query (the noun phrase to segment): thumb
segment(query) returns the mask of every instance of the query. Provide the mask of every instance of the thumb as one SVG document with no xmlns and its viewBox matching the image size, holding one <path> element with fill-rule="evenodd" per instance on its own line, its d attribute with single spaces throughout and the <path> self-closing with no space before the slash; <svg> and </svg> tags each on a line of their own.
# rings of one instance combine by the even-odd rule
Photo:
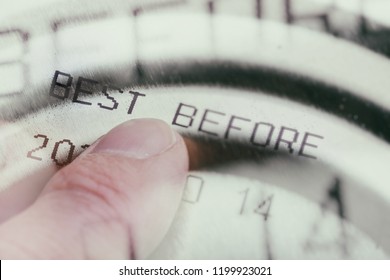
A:
<svg viewBox="0 0 390 280">
<path fill-rule="evenodd" d="M 140 119 L 127 122 L 115 128 L 103 137 L 72 163 L 55 174 L 45 187 L 44 191 L 34 204 L 19 215 L 0 226 L 0 259 L 18 258 L 29 259 L 41 258 L 46 259 L 97 259 L 144 258 L 153 250 L 162 239 L 169 228 L 179 204 L 188 166 L 188 156 L 183 139 L 162 121 L 150 119 Z"/>
</svg>

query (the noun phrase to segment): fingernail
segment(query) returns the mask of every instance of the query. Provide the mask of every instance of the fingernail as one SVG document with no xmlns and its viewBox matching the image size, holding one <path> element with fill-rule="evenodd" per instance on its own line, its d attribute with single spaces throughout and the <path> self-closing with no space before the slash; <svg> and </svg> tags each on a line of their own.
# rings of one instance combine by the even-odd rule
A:
<svg viewBox="0 0 390 280">
<path fill-rule="evenodd" d="M 128 121 L 114 128 L 101 139 L 92 150 L 91 153 L 105 152 L 109 153 L 120 154 L 132 158 L 141 159 L 145 159 L 161 153 L 167 150 L 176 143 L 176 136 L 174 131 L 163 121 L 155 119 L 136 119 L 134 120 Z"/>
</svg>

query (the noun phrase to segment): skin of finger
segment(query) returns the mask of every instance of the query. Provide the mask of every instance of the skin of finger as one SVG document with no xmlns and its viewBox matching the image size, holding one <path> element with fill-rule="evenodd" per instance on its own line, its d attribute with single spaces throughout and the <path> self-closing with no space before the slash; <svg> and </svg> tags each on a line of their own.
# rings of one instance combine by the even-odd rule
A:
<svg viewBox="0 0 390 280">
<path fill-rule="evenodd" d="M 8 219 L 24 210 L 34 202 L 37 198 L 45 185 L 53 175 L 58 169 L 55 165 L 50 165 L 36 171 L 32 174 L 24 177 L 13 184 L 5 190 L 0 192 L 0 224 L 4 222 Z"/>
<path fill-rule="evenodd" d="M 47 182 L 58 169 L 53 165 L 42 168 L 30 173 L 26 176 L 17 180 L 9 182 L 8 180 L 12 177 L 12 173 L 17 178 L 26 171 L 23 163 L 27 161 L 26 154 L 20 147 L 34 147 L 34 139 L 30 136 L 25 128 L 14 123 L 8 123 L 0 120 L 0 176 L 3 180 L 0 184 L 0 224 L 9 218 L 23 210 L 34 202 Z"/>
<path fill-rule="evenodd" d="M 168 150 L 163 153 L 144 160 L 134 159 L 108 153 L 92 153 L 79 158 L 73 163 L 59 171 L 50 181 L 37 201 L 25 211 L 0 226 L 0 259 L 102 259 L 145 258 L 160 242 L 169 228 L 179 204 L 188 168 L 188 155 L 183 139 L 177 134 L 177 142 Z"/>
</svg>

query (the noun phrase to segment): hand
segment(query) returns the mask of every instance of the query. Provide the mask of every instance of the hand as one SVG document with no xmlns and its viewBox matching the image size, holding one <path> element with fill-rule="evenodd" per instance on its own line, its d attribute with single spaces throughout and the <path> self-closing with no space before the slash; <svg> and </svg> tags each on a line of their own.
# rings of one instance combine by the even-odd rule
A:
<svg viewBox="0 0 390 280">
<path fill-rule="evenodd" d="M 188 157 L 186 147 L 181 136 L 170 129 L 168 125 L 159 120 L 139 119 L 121 124 L 99 139 L 73 162 L 56 173 L 46 185 L 37 200 L 27 209 L 0 225 L 0 259 L 112 259 L 145 258 L 160 242 L 169 228 L 179 204 L 188 167 Z"/>
</svg>

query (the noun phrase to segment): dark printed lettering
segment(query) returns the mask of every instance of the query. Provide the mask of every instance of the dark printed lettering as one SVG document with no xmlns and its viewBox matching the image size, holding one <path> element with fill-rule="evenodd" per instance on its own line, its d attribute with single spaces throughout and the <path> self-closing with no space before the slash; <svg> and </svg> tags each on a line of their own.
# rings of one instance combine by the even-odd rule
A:
<svg viewBox="0 0 390 280">
<path fill-rule="evenodd" d="M 54 77 L 53 77 L 50 90 L 49 95 L 63 100 L 69 97 L 70 88 L 72 83 L 73 77 L 69 74 L 63 72 L 57 71 L 55 71 Z M 67 77 L 66 83 L 64 84 L 58 81 L 60 75 L 64 77 Z M 62 95 L 59 93 L 61 92 L 59 88 L 63 88 L 64 90 Z"/>
<path fill-rule="evenodd" d="M 193 106 L 180 103 L 175 113 L 174 118 L 172 122 L 173 125 L 181 126 L 182 127 L 187 128 L 192 126 L 194 118 L 197 113 L 197 108 Z M 192 113 L 188 114 L 188 115 L 182 112 L 182 108 L 188 108 L 192 109 Z M 187 123 L 183 123 L 187 118 L 188 122 Z M 179 120 L 179 116 L 182 116 L 181 121 Z"/>
<path fill-rule="evenodd" d="M 108 86 L 104 86 L 102 92 L 106 97 L 109 100 L 113 103 L 111 108 L 107 106 L 102 104 L 103 103 L 98 103 L 98 105 L 99 107 L 104 109 L 111 110 L 117 109 L 118 105 L 119 105 L 117 101 L 116 101 L 114 97 L 110 96 L 107 92 L 108 88 Z M 121 89 L 113 87 L 110 88 L 118 90 L 120 93 L 124 93 L 123 92 Z"/>
<path fill-rule="evenodd" d="M 139 96 L 141 96 L 145 97 L 147 95 L 137 92 L 133 91 L 129 91 L 133 96 L 133 98 L 131 102 L 129 107 L 128 114 L 132 114 L 133 111 L 136 103 Z"/>
<path fill-rule="evenodd" d="M 213 114 L 223 116 L 227 115 L 225 114 L 217 111 L 206 109 L 201 120 L 200 125 L 198 131 L 200 131 L 209 134 L 209 135 L 218 136 L 218 134 L 214 132 L 209 131 L 204 129 L 204 127 L 203 127 L 205 123 L 211 123 L 216 125 L 220 124 L 219 123 L 213 120 L 207 118 L 207 117 L 209 114 Z"/>
<path fill-rule="evenodd" d="M 292 146 L 297 140 L 299 134 L 297 130 L 290 128 L 282 126 L 279 133 L 275 146 L 274 150 L 278 150 L 279 148 L 280 143 L 286 143 L 289 151 L 289 153 L 293 153 L 294 150 L 293 150 Z M 282 137 L 285 136 L 285 131 L 290 131 L 294 133 L 294 135 L 292 139 L 291 140 L 285 139 Z"/>
<path fill-rule="evenodd" d="M 321 139 L 323 139 L 325 138 L 319 135 L 314 134 L 307 132 L 304 135 L 300 149 L 298 153 L 298 155 L 310 158 L 316 159 L 318 158 L 312 155 L 306 154 L 305 155 L 304 150 L 305 146 L 313 147 L 314 148 L 318 148 L 318 146 L 310 143 L 308 143 L 309 136 L 314 137 Z"/>
<path fill-rule="evenodd" d="M 232 115 L 229 121 L 224 137 L 226 140 L 229 136 L 229 133 L 231 129 L 235 129 L 236 130 L 241 131 L 241 128 L 237 126 L 233 126 L 235 125 L 233 123 L 235 119 L 241 120 L 249 122 L 252 121 L 249 119 L 240 117 Z"/>
<path fill-rule="evenodd" d="M 86 89 L 82 89 L 81 87 L 83 82 L 93 84 L 98 84 L 98 82 L 97 81 L 81 77 L 80 76 L 77 82 L 75 92 L 73 98 L 73 102 L 88 105 L 92 105 L 92 103 L 84 101 L 78 99 L 80 93 L 83 93 L 91 95 L 92 93 L 93 92 Z"/>
<path fill-rule="evenodd" d="M 261 122 L 257 122 L 255 125 L 253 132 L 251 136 L 250 141 L 253 145 L 263 147 L 265 147 L 269 145 L 274 131 L 274 125 L 273 125 L 269 123 Z M 266 126 L 270 127 L 269 128 L 268 134 L 265 143 L 260 143 L 255 141 L 258 129 L 260 125 Z"/>
</svg>

